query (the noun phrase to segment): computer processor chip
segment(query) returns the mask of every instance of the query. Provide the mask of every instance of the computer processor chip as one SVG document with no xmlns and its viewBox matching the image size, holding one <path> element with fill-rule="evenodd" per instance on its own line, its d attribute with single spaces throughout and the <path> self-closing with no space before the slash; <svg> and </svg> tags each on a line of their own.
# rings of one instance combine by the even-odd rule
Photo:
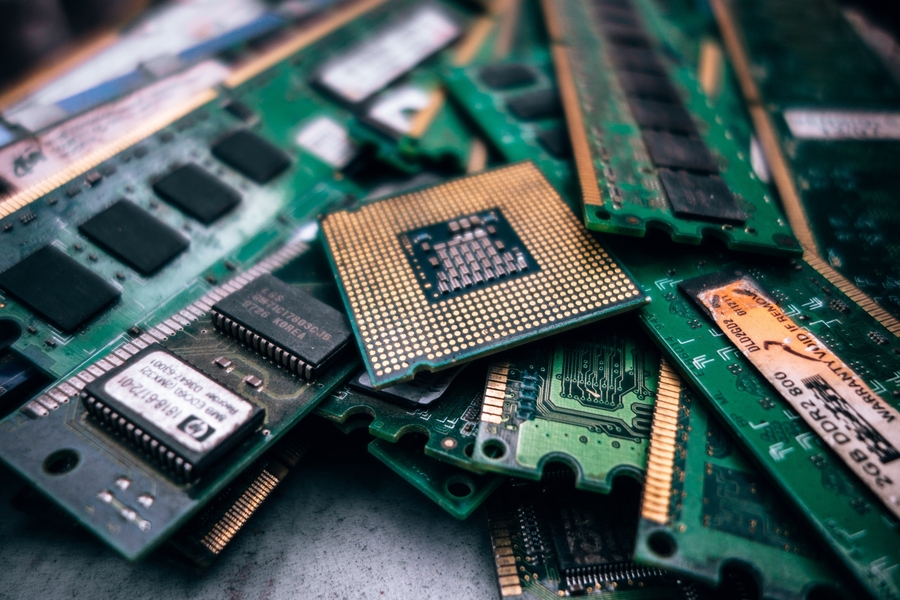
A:
<svg viewBox="0 0 900 600">
<path fill-rule="evenodd" d="M 380 388 L 411 379 L 417 370 L 438 370 L 555 332 L 592 321 L 644 304 L 646 297 L 615 259 L 590 235 L 533 163 L 524 162 L 322 217 L 322 231 L 373 386 Z"/>
<path fill-rule="evenodd" d="M 263 409 L 216 382 L 159 344 L 154 344 L 135 355 L 122 365 L 90 383 L 81 395 L 87 411 L 106 427 L 179 481 L 192 481 L 230 449 L 261 425 L 265 414 Z"/>
</svg>

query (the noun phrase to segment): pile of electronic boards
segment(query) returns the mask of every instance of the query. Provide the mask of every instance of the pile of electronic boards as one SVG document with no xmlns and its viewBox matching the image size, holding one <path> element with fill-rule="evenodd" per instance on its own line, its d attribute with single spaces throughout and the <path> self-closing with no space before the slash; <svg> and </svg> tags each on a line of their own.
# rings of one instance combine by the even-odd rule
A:
<svg viewBox="0 0 900 600">
<path fill-rule="evenodd" d="M 710 7 L 674 0 L 359 0 L 336 3 L 240 62 L 211 84 L 157 82 L 0 146 L 0 458 L 27 483 L 132 562 L 166 544 L 203 566 L 211 563 L 316 440 L 366 427 L 373 455 L 458 519 L 486 506 L 501 597 L 587 596 L 634 598 L 900 598 L 900 179 L 900 86 L 853 22 L 830 0 L 712 0 Z"/>
</svg>

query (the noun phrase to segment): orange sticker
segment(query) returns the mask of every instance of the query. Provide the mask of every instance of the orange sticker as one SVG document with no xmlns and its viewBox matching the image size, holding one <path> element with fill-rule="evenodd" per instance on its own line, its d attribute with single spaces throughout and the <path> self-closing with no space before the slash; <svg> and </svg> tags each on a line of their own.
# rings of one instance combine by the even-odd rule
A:
<svg viewBox="0 0 900 600">
<path fill-rule="evenodd" d="M 722 331 L 792 406 L 807 423 L 884 502 L 894 514 L 900 516 L 900 413 L 869 388 L 858 375 L 809 331 L 797 325 L 749 276 L 736 277 L 732 279 L 717 278 L 716 282 L 686 282 L 681 285 L 699 301 Z"/>
</svg>

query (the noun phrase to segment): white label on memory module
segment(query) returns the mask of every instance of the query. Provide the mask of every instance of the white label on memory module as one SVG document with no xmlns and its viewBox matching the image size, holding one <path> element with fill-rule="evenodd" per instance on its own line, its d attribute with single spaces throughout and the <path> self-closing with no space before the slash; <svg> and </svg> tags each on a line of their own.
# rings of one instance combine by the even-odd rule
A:
<svg viewBox="0 0 900 600">
<path fill-rule="evenodd" d="M 828 111 L 797 109 L 787 109 L 783 114 L 793 136 L 798 139 L 847 140 L 895 140 L 900 139 L 900 113 L 894 112 L 844 111 Z"/>
<path fill-rule="evenodd" d="M 326 116 L 319 116 L 303 126 L 297 135 L 296 142 L 303 148 L 334 168 L 342 168 L 348 164 L 356 153 L 356 145 L 349 136 L 348 132 L 341 124 Z"/>
<path fill-rule="evenodd" d="M 798 325 L 749 277 L 741 276 L 711 286 L 695 293 L 695 297 L 707 310 L 719 328 L 820 437 L 886 505 L 895 515 L 900 516 L 900 411 L 881 398 L 845 363 L 808 330 Z"/>
<path fill-rule="evenodd" d="M 253 415 L 254 405 L 210 379 L 200 372 L 165 352 L 157 351 L 144 356 L 118 373 L 104 384 L 104 392 L 123 406 L 138 414 L 192 451 L 203 453 L 213 448 L 226 439 Z"/>
<path fill-rule="evenodd" d="M 375 36 L 325 66 L 319 77 L 320 83 L 349 102 L 354 104 L 365 100 L 456 38 L 460 31 L 458 25 L 446 14 L 434 6 L 424 6 L 411 13 L 398 23 L 390 26 Z"/>
</svg>

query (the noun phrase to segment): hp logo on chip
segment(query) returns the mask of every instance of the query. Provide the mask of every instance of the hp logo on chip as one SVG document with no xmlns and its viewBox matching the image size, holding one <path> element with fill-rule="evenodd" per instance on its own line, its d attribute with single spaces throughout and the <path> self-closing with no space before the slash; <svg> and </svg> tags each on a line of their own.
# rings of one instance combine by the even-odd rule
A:
<svg viewBox="0 0 900 600">
<path fill-rule="evenodd" d="M 196 440 L 202 442 L 209 438 L 216 430 L 203 420 L 198 417 L 191 415 L 178 425 L 178 429 L 183 431 Z"/>
</svg>

